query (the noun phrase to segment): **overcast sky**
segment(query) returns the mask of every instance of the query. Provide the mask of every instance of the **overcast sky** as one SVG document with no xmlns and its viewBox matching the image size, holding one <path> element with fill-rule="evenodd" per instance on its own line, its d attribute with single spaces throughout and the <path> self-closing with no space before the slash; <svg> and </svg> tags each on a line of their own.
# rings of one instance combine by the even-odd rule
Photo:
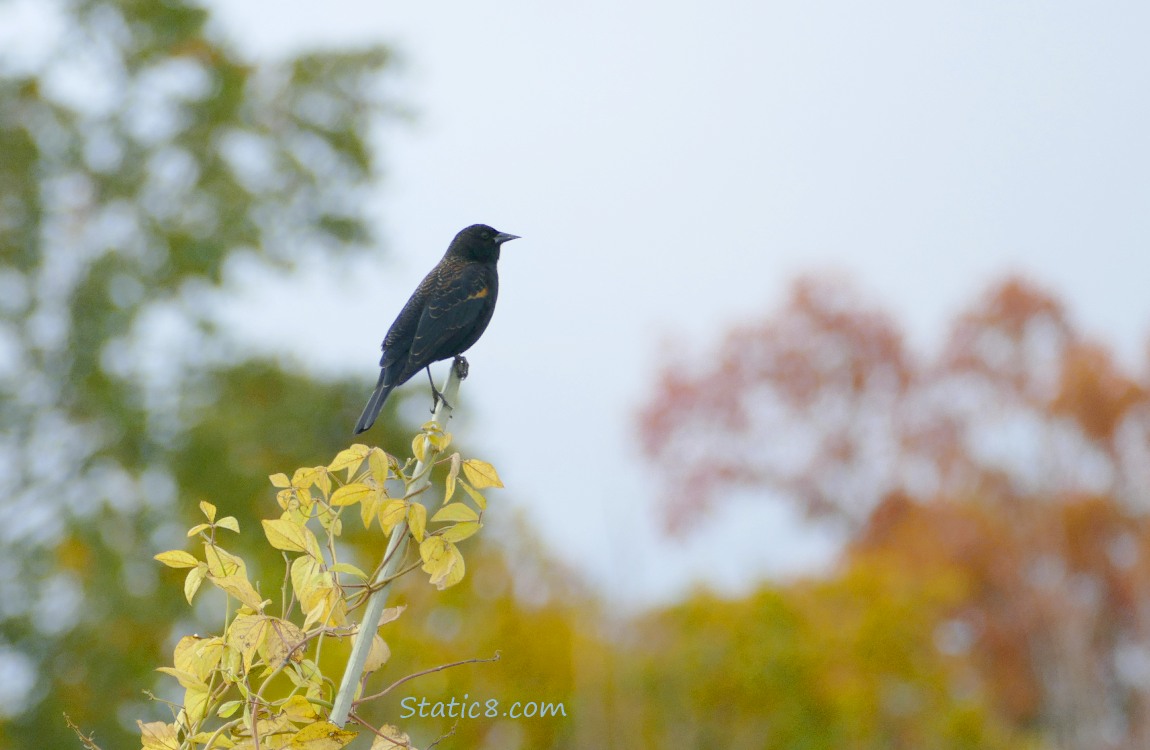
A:
<svg viewBox="0 0 1150 750">
<path fill-rule="evenodd" d="M 304 48 L 382 41 L 400 52 L 403 65 L 387 86 L 419 115 L 415 124 L 383 133 L 386 180 L 377 200 L 386 252 L 355 269 L 308 269 L 315 307 L 281 305 L 283 285 L 266 287 L 235 313 L 253 337 L 279 348 L 322 337 L 332 342 L 331 371 L 374 379 L 378 342 L 403 302 L 458 229 L 477 220 L 524 237 L 504 248 L 499 309 L 484 339 L 469 352 L 472 368 L 455 430 L 499 467 L 509 489 L 499 496 L 525 507 L 554 551 L 620 598 L 649 601 L 679 594 L 697 579 L 734 591 L 761 576 L 803 569 L 826 557 L 829 546 L 799 528 L 783 509 L 747 499 L 705 524 L 688 544 L 661 540 L 653 521 L 658 487 L 634 447 L 634 414 L 667 347 L 704 355 L 721 329 L 772 309 L 796 272 L 842 270 L 909 325 L 913 344 L 928 348 L 948 319 L 998 274 L 1021 270 L 1066 298 L 1077 320 L 1142 367 L 1150 315 L 1150 4 L 983 0 L 768 3 L 727 0 L 388 3 L 378 0 L 276 1 L 211 0 L 225 29 L 256 57 Z M 336 325 L 350 316 L 363 326 Z"/>
</svg>

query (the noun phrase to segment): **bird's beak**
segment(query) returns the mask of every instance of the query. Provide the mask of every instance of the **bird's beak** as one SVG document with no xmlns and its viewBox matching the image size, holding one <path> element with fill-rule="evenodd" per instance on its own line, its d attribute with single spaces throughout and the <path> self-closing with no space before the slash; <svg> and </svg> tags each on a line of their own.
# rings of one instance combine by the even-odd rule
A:
<svg viewBox="0 0 1150 750">
<path fill-rule="evenodd" d="M 494 240 L 495 244 L 500 245 L 508 241 L 521 238 L 519 236 L 507 233 L 501 232 L 495 235 Z"/>
</svg>

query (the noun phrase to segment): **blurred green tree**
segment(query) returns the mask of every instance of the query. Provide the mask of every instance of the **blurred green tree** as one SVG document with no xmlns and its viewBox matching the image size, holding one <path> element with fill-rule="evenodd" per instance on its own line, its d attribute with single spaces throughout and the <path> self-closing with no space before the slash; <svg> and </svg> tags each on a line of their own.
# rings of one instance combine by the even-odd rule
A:
<svg viewBox="0 0 1150 750">
<path fill-rule="evenodd" d="M 143 703 L 139 688 L 151 682 L 148 671 L 169 657 L 172 622 L 183 614 L 178 586 L 160 586 L 152 551 L 182 544 L 179 532 L 177 498 L 209 496 L 250 524 L 269 468 L 302 465 L 346 445 L 349 420 L 364 394 L 361 383 L 318 383 L 266 362 L 237 361 L 211 313 L 226 300 L 226 269 L 239 257 L 283 269 L 316 257 L 360 253 L 374 246 L 364 209 L 367 191 L 379 175 L 367 131 L 389 109 L 379 85 L 389 57 L 383 48 L 307 54 L 273 64 L 252 65 L 213 29 L 206 11 L 186 0 L 65 0 L 38 8 L 44 22 L 26 30 L 31 42 L 0 51 L 0 473 L 6 489 L 0 508 L 0 742 L 6 748 L 74 747 L 76 740 L 60 719 L 64 711 L 108 748 L 135 744 L 133 721 L 157 709 Z"/>
<path fill-rule="evenodd" d="M 924 576 L 893 555 L 856 561 L 828 578 L 780 585 L 765 584 L 749 596 L 732 600 L 698 593 L 681 604 L 648 614 L 637 623 L 624 665 L 625 694 L 633 696 L 631 721 L 620 725 L 632 747 L 837 750 L 841 748 L 934 748 L 950 750 L 1021 750 L 1037 747 L 1032 738 L 995 713 L 989 694 L 974 687 L 955 685 L 961 671 L 935 647 L 935 624 L 961 596 L 963 578 L 945 574 Z"/>
</svg>

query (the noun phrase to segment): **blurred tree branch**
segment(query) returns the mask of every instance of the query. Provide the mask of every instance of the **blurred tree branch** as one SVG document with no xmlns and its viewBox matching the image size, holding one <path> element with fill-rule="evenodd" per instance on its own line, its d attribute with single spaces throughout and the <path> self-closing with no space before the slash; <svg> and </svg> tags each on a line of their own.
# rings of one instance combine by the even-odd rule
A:
<svg viewBox="0 0 1150 750">
<path fill-rule="evenodd" d="M 315 386 L 276 370 L 232 363 L 213 320 L 230 264 L 241 256 L 284 269 L 313 257 L 364 252 L 374 245 L 364 198 L 379 176 L 369 127 L 392 109 L 378 85 L 390 57 L 382 48 L 311 54 L 255 66 L 210 27 L 207 11 L 185 1 L 71 0 L 43 8 L 58 15 L 59 31 L 47 31 L 35 57 L 19 60 L 0 50 L 0 423 L 0 472 L 10 489 L 0 507 L 0 638 L 8 647 L 0 657 L 0 673 L 39 675 L 0 714 L 0 745 L 40 747 L 66 742 L 60 707 L 101 737 L 127 741 L 128 733 L 107 701 L 132 702 L 132 688 L 162 647 L 178 600 L 156 592 L 155 575 L 142 569 L 135 554 L 173 533 L 166 518 L 188 485 L 224 481 L 204 476 L 203 450 L 229 451 L 229 446 L 206 446 L 193 436 L 206 423 L 221 422 L 220 409 L 254 412 L 269 387 L 307 390 L 311 427 L 327 446 L 340 413 L 316 418 L 319 401 L 340 409 L 353 385 Z M 257 400 L 218 405 L 219 394 L 241 386 L 253 389 Z M 248 430 L 271 430 L 277 416 L 269 409 Z M 296 415 L 281 414 L 279 427 L 290 428 Z"/>
</svg>

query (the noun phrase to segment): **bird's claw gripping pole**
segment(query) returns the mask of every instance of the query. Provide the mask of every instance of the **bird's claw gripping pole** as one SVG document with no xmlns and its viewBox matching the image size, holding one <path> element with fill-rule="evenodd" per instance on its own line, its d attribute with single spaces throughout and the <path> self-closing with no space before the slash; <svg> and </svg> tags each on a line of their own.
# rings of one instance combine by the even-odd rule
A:
<svg viewBox="0 0 1150 750">
<path fill-rule="evenodd" d="M 432 378 L 429 365 L 426 369 L 433 394 L 433 403 L 432 412 L 434 415 L 440 402 L 444 402 L 449 410 L 455 409 L 445 398 L 444 393 L 436 387 Z M 465 357 L 461 355 L 456 355 L 453 361 L 452 374 L 458 375 L 459 379 L 463 380 L 467 378 L 469 371 L 469 364 Z"/>
<path fill-rule="evenodd" d="M 467 378 L 469 374 L 469 362 L 463 355 L 457 355 L 453 361 L 453 369 L 458 375 L 460 380 L 463 380 Z"/>
<path fill-rule="evenodd" d="M 385 563 L 373 582 L 373 586 L 379 586 L 369 597 L 341 683 L 332 705 L 330 721 L 341 727 L 346 724 L 372 643 L 390 592 L 393 577 L 401 568 L 406 555 L 409 536 L 407 522 L 403 521 L 393 529 L 384 557 Z M 451 402 L 457 399 L 460 383 L 467 376 L 468 368 L 466 359 L 457 355 L 436 407 L 432 420 L 444 430 L 453 410 Z M 406 495 L 420 502 L 425 489 L 430 485 L 431 470 L 438 453 L 430 444 L 424 461 L 418 462 L 412 474 L 413 478 Z"/>
</svg>

